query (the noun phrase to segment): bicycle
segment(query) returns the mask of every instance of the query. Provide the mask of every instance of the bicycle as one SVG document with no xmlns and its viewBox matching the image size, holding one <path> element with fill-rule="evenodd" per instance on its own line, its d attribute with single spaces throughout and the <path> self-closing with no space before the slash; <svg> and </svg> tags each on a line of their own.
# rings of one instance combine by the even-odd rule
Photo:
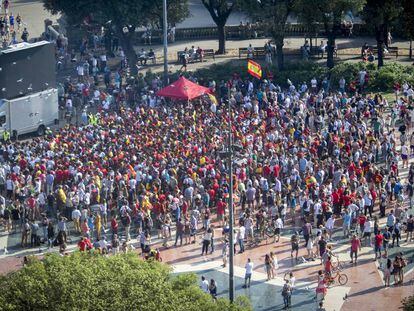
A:
<svg viewBox="0 0 414 311">
<path fill-rule="evenodd" d="M 335 270 L 343 270 L 343 266 L 341 261 L 340 261 L 338 256 L 332 255 L 337 259 L 334 261 L 332 261 L 332 266 L 334 269 Z"/>
<path fill-rule="evenodd" d="M 338 269 L 331 272 L 331 275 L 325 275 L 325 280 L 328 288 L 335 284 L 337 278 L 337 282 L 342 286 L 346 285 L 348 281 L 348 276 L 345 274 L 340 272 L 342 271 Z"/>
</svg>

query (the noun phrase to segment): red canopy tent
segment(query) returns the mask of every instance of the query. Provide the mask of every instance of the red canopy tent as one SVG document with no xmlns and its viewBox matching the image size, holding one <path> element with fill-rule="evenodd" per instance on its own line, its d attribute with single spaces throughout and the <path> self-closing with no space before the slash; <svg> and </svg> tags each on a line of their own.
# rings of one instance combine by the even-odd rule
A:
<svg viewBox="0 0 414 311">
<path fill-rule="evenodd" d="M 178 80 L 171 84 L 158 91 L 155 95 L 165 97 L 176 99 L 187 100 L 191 100 L 206 94 L 211 93 L 209 88 L 204 87 L 192 82 L 188 80 L 184 77 L 180 77 Z"/>
</svg>

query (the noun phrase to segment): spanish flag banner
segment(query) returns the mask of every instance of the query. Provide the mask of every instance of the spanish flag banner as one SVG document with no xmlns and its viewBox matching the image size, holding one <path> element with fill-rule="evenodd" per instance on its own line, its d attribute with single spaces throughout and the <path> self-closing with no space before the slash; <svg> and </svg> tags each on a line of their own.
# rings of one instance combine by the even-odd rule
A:
<svg viewBox="0 0 414 311">
<path fill-rule="evenodd" d="M 253 76 L 259 79 L 263 78 L 262 77 L 262 71 L 261 66 L 257 63 L 251 60 L 248 60 L 247 69 L 248 67 L 248 73 Z"/>
</svg>

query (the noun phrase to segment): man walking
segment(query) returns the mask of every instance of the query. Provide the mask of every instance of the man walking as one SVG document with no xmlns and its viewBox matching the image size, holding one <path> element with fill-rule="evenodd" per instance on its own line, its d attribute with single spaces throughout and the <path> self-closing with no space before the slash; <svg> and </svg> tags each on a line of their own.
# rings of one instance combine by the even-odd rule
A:
<svg viewBox="0 0 414 311">
<path fill-rule="evenodd" d="M 238 232 L 238 241 L 240 248 L 239 253 L 243 253 L 245 249 L 244 248 L 245 231 L 245 229 L 244 224 L 241 224 L 241 225 Z"/>
<path fill-rule="evenodd" d="M 351 240 L 351 249 L 350 253 L 351 261 L 350 263 L 354 263 L 354 259 L 353 259 L 355 256 L 355 263 L 356 265 L 358 254 L 358 250 L 361 250 L 361 242 L 359 238 L 354 234 Z"/>
<path fill-rule="evenodd" d="M 174 246 L 177 246 L 178 239 L 180 239 L 180 246 L 182 246 L 183 234 L 184 229 L 184 225 L 181 219 L 182 218 L 179 218 L 176 224 L 176 235 L 175 242 Z"/>
<path fill-rule="evenodd" d="M 254 265 L 254 264 L 249 257 L 245 266 L 245 283 L 243 287 L 244 288 L 250 287 L 251 282 L 251 278 Z"/>
</svg>

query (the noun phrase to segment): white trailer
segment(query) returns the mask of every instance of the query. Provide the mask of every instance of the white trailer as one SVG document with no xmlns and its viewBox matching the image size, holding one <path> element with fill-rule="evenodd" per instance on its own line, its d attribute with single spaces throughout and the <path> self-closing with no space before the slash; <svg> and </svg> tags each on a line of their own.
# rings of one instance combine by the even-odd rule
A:
<svg viewBox="0 0 414 311">
<path fill-rule="evenodd" d="M 54 88 L 22 97 L 9 100 L 4 99 L 0 101 L 0 136 L 2 139 L 4 131 L 8 131 L 12 137 L 16 138 L 20 135 L 35 132 L 39 135 L 44 135 L 46 128 L 54 124 L 58 124 L 58 94 L 57 89 Z"/>
</svg>

